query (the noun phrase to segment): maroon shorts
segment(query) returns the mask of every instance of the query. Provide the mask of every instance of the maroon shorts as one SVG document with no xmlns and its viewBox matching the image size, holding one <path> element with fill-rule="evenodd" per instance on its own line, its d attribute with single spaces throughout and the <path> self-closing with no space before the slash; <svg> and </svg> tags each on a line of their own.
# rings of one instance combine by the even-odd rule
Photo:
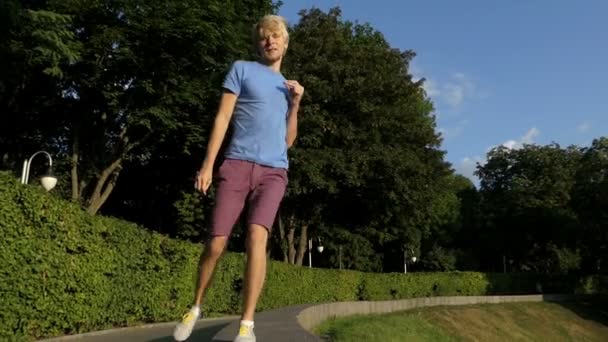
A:
<svg viewBox="0 0 608 342">
<path fill-rule="evenodd" d="M 234 225 L 241 213 L 247 201 L 249 209 L 248 208 L 247 224 L 257 224 L 271 230 L 277 212 L 285 192 L 287 183 L 287 170 L 260 165 L 252 162 L 227 158 L 221 165 L 217 174 L 217 181 L 216 202 L 212 216 L 212 236 L 230 236 Z"/>
</svg>

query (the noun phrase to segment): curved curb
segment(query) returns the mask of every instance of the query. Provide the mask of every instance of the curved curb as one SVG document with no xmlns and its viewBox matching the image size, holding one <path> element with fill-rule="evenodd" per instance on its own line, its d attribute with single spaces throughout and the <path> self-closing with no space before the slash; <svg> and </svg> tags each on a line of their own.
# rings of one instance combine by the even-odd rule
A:
<svg viewBox="0 0 608 342">
<path fill-rule="evenodd" d="M 561 302 L 571 300 L 575 297 L 571 295 L 515 295 L 513 296 L 465 296 L 443 297 L 430 297 L 416 298 L 392 301 L 375 301 L 345 302 L 331 303 L 311 306 L 299 312 L 296 318 L 302 329 L 310 332 L 325 320 L 340 317 L 358 314 L 379 314 L 410 310 L 410 309 L 435 306 L 449 306 L 483 304 L 494 304 L 516 302 Z"/>
<path fill-rule="evenodd" d="M 255 322 L 256 326 L 255 331 L 258 340 L 268 342 L 323 342 L 323 338 L 313 334 L 312 330 L 322 322 L 328 319 L 358 314 L 376 314 L 387 313 L 425 307 L 483 304 L 493 304 L 515 302 L 563 302 L 578 298 L 573 295 L 524 295 L 502 296 L 467 296 L 414 298 L 390 301 L 373 301 L 339 302 L 333 303 L 300 305 L 282 308 L 256 314 Z M 231 342 L 239 328 L 239 322 L 235 321 L 222 329 L 214 336 L 213 342 Z"/>
</svg>

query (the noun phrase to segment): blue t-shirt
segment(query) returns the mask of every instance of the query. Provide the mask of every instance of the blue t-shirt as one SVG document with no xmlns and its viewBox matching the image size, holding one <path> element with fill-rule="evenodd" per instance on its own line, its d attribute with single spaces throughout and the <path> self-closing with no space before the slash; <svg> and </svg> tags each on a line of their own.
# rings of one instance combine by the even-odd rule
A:
<svg viewBox="0 0 608 342">
<path fill-rule="evenodd" d="M 233 64 L 224 81 L 223 87 L 236 95 L 237 100 L 232 119 L 233 135 L 225 153 L 226 158 L 245 160 L 268 166 L 288 169 L 286 134 L 286 122 L 289 105 L 289 93 L 284 83 L 285 79 L 281 74 L 258 62 L 238 61 Z"/>
</svg>

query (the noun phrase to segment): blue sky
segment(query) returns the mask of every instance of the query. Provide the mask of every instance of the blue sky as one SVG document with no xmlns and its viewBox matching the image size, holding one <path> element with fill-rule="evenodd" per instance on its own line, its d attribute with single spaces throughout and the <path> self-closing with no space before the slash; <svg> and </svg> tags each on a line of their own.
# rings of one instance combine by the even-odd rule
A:
<svg viewBox="0 0 608 342">
<path fill-rule="evenodd" d="M 342 10 L 343 19 L 369 24 L 382 33 L 393 47 L 414 50 L 417 54 L 410 71 L 416 76 L 428 79 L 425 88 L 436 106 L 437 128 L 444 137 L 442 148 L 458 173 L 471 177 L 476 162 L 483 162 L 487 151 L 492 147 L 503 144 L 514 149 L 526 143 L 588 146 L 594 138 L 608 135 L 608 1 L 600 0 L 569 1 L 565 0 L 522 0 L 500 1 L 476 0 L 373 0 L 285 0 L 280 12 L 292 24 L 297 23 L 299 10 L 315 7 L 325 10 L 338 5 Z"/>
</svg>

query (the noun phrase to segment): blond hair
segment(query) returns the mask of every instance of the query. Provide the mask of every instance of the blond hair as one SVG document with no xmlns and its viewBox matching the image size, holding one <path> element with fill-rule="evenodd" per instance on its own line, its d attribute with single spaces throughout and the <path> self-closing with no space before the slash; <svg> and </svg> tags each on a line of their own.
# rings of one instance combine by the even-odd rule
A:
<svg viewBox="0 0 608 342">
<path fill-rule="evenodd" d="M 265 37 L 266 32 L 280 32 L 285 39 L 285 43 L 289 43 L 289 34 L 287 28 L 288 25 L 286 19 L 281 16 L 275 15 L 266 15 L 261 18 L 254 28 L 253 33 L 253 38 L 255 46 L 257 46 L 257 44 L 261 39 Z"/>
</svg>

